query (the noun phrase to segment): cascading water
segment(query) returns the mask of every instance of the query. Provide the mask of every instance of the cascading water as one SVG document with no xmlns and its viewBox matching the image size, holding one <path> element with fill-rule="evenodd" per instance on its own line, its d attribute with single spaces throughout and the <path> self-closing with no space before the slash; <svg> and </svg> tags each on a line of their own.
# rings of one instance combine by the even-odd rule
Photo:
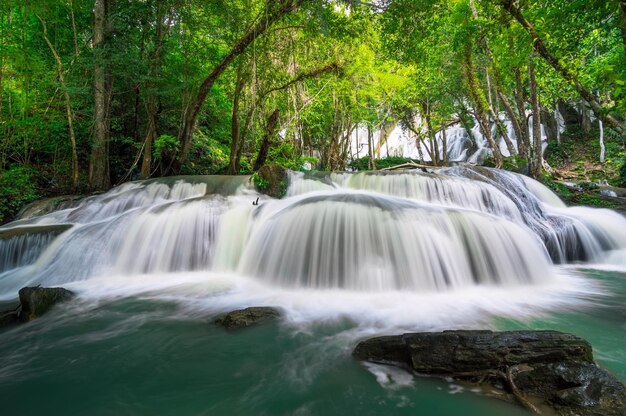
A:
<svg viewBox="0 0 626 416">
<path fill-rule="evenodd" d="M 1 267 L 0 298 L 12 299 L 20 287 L 31 284 L 64 285 L 109 276 L 132 276 L 149 273 L 216 271 L 245 276 L 278 288 L 338 289 L 364 292 L 393 291 L 430 292 L 485 286 L 531 285 L 549 281 L 554 274 L 553 262 L 589 261 L 600 262 L 616 258 L 626 247 L 626 219 L 612 211 L 565 207 L 549 190 L 533 180 L 512 173 L 477 167 L 452 167 L 432 173 L 417 172 L 310 175 L 291 173 L 288 196 L 282 200 L 262 199 L 257 207 L 251 203 L 258 195 L 244 185 L 246 178 L 198 177 L 129 183 L 104 194 L 86 199 L 79 206 L 0 227 Z M 37 227 L 37 233 L 27 233 L 29 227 Z"/>
<path fill-rule="evenodd" d="M 376 335 L 454 329 L 557 329 L 575 333 L 592 341 L 596 358 L 624 378 L 623 321 L 624 275 L 598 267 L 626 267 L 626 219 L 612 211 L 578 207 L 568 208 L 544 186 L 523 176 L 492 169 L 460 166 L 432 171 L 351 174 L 291 173 L 286 197 L 278 201 L 252 191 L 247 177 L 181 177 L 130 183 L 83 200 L 78 206 L 0 226 L 0 310 L 13 308 L 18 289 L 27 285 L 60 286 L 76 292 L 79 296 L 31 323 L 0 329 L 0 389 L 5 409 L 20 411 L 34 393 L 43 398 L 30 409 L 40 414 L 52 408 L 63 414 L 123 413 L 128 414 L 333 414 L 338 413 L 413 414 L 425 409 L 443 414 L 487 415 L 516 414 L 515 409 L 474 394 L 457 394 L 462 387 L 413 378 L 411 374 L 377 365 L 364 368 L 349 355 L 358 340 Z M 233 334 L 211 323 L 219 314 L 251 306 L 268 306 L 280 309 L 280 320 Z M 576 262 L 593 271 L 556 263 Z M 64 400 L 69 390 L 81 400 Z M 88 374 L 99 374 L 86 384 Z M 339 407 L 322 407 L 337 402 Z"/>
</svg>

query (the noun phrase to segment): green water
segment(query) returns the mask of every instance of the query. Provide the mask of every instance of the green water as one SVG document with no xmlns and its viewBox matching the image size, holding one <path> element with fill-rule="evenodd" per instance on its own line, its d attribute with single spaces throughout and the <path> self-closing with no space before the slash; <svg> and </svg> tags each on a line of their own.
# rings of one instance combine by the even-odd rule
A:
<svg viewBox="0 0 626 416">
<path fill-rule="evenodd" d="M 212 316 L 189 312 L 176 303 L 157 300 L 127 298 L 88 304 L 84 302 L 62 308 L 38 320 L 0 333 L 0 406 L 2 414 L 41 415 L 344 415 L 526 415 L 524 409 L 436 379 L 415 378 L 410 385 L 382 386 L 365 366 L 353 360 L 350 353 L 357 340 L 352 338 L 353 324 L 347 321 L 328 322 L 305 327 L 284 323 L 274 323 L 235 332 L 228 332 L 212 324 Z M 528 328 L 547 328 L 568 331 L 587 338 L 592 344 L 600 363 L 626 381 L 625 353 L 623 348 L 626 320 L 626 274 L 594 271 L 587 274 L 611 291 L 611 296 L 593 298 L 594 306 L 568 311 L 556 311 L 529 321 L 494 318 L 493 325 L 499 329 Z"/>
</svg>

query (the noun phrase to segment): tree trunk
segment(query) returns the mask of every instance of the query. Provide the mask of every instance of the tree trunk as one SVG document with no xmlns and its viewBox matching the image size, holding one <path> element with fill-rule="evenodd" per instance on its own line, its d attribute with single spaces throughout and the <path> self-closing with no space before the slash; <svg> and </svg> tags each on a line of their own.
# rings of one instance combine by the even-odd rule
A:
<svg viewBox="0 0 626 416">
<path fill-rule="evenodd" d="M 534 50 L 563 77 L 563 79 L 571 85 L 589 104 L 596 117 L 612 127 L 620 134 L 626 134 L 626 126 L 605 112 L 597 97 L 583 86 L 576 75 L 573 71 L 563 66 L 555 56 L 550 53 L 534 27 L 523 15 L 514 0 L 500 0 L 501 6 L 510 13 L 531 36 L 533 40 L 532 45 Z"/>
<path fill-rule="evenodd" d="M 523 135 L 521 127 L 518 119 L 507 97 L 502 91 L 498 90 L 498 95 L 504 107 L 508 117 L 511 121 L 516 138 L 518 142 L 518 150 L 519 148 L 519 142 L 523 139 L 522 135 Z"/>
<path fill-rule="evenodd" d="M 422 106 L 424 113 L 424 118 L 426 122 L 428 138 L 429 138 L 431 159 L 433 166 L 439 166 L 439 149 L 437 144 L 436 139 L 435 133 L 433 129 L 429 111 L 428 104 Z"/>
<path fill-rule="evenodd" d="M 191 146 L 191 139 L 198 115 L 213 85 L 234 59 L 243 53 L 246 49 L 255 39 L 263 34 L 271 25 L 284 16 L 300 7 L 304 3 L 311 0 L 268 0 L 264 11 L 258 22 L 243 35 L 226 55 L 203 81 L 195 98 L 185 112 L 182 125 L 178 136 L 181 146 L 181 151 L 178 156 L 173 162 L 171 168 L 174 174 L 178 173 L 188 154 Z"/>
<path fill-rule="evenodd" d="M 231 120 L 231 147 L 230 152 L 228 174 L 231 175 L 235 175 L 238 173 L 237 164 L 237 156 L 240 139 L 239 103 L 242 90 L 245 84 L 245 78 L 243 75 L 243 71 L 244 61 L 243 56 L 240 56 L 237 71 L 236 85 L 233 96 L 233 106 Z"/>
<path fill-rule="evenodd" d="M 626 54 L 626 0 L 621 0 L 621 27 L 622 39 L 624 48 L 625 56 Z"/>
<path fill-rule="evenodd" d="M 474 105 L 477 120 L 486 139 L 489 145 L 492 149 L 496 167 L 502 167 L 502 156 L 498 146 L 495 142 L 491 131 L 491 127 L 487 111 L 488 108 L 488 104 L 486 99 L 475 76 L 476 70 L 473 63 L 471 55 L 471 51 L 468 47 L 464 54 L 464 63 L 463 67 L 468 86 L 469 87 L 470 97 Z"/>
<path fill-rule="evenodd" d="M 94 16 L 93 45 L 95 62 L 94 63 L 94 134 L 91 152 L 89 179 L 91 188 L 95 190 L 107 190 L 110 186 L 110 179 L 108 153 L 109 120 L 108 113 L 108 88 L 111 84 L 107 82 L 106 66 L 104 55 L 105 51 L 104 47 L 107 28 L 108 10 L 111 0 L 95 0 L 94 9 Z"/>
<path fill-rule="evenodd" d="M 444 125 L 441 130 L 442 137 L 443 165 L 447 167 L 449 163 L 448 159 L 447 142 L 446 130 L 446 126 Z"/>
<path fill-rule="evenodd" d="M 253 170 L 257 171 L 265 164 L 269 150 L 273 142 L 273 138 L 275 134 L 279 119 L 279 115 L 280 113 L 279 109 L 275 109 L 269 117 L 267 122 L 266 129 L 258 155 L 255 161 Z"/>
<path fill-rule="evenodd" d="M 63 65 L 60 57 L 56 49 L 49 39 L 46 22 L 41 17 L 37 16 L 41 23 L 43 28 L 43 37 L 54 57 L 57 68 L 57 74 L 63 93 L 65 104 L 72 155 L 72 184 L 74 192 L 78 188 L 79 176 L 79 170 L 77 152 L 76 140 L 73 122 L 73 112 L 72 105 L 65 81 L 65 78 L 63 72 Z"/>
<path fill-rule="evenodd" d="M 368 123 L 367 129 L 368 139 L 368 168 L 371 170 L 376 170 L 375 159 L 374 161 L 373 138 L 373 132 L 371 131 L 371 127 Z"/>
<path fill-rule="evenodd" d="M 515 98 L 516 104 L 522 136 L 518 140 L 518 153 L 527 160 L 530 160 L 530 132 L 526 116 L 526 112 L 524 94 L 521 71 L 517 67 L 514 69 L 515 79 Z"/>
<path fill-rule="evenodd" d="M 540 176 L 542 171 L 543 161 L 541 135 L 541 123 L 540 108 L 533 59 L 531 57 L 528 67 L 531 97 L 532 111 L 533 115 L 532 119 L 533 143 L 533 156 L 531 172 L 532 176 L 537 180 Z"/>
<path fill-rule="evenodd" d="M 379 136 L 379 140 L 377 145 L 376 150 L 377 157 L 380 158 L 381 147 L 386 144 L 391 134 L 399 122 L 396 120 L 391 121 L 384 121 L 381 125 Z M 386 157 L 389 157 L 388 153 Z"/>
</svg>

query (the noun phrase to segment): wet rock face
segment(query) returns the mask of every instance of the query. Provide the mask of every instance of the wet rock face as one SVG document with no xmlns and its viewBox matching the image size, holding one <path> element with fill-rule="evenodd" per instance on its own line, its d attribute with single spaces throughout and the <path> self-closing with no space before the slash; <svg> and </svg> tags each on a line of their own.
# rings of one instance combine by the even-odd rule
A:
<svg viewBox="0 0 626 416">
<path fill-rule="evenodd" d="M 61 287 L 52 288 L 34 287 L 26 287 L 19 290 L 19 299 L 21 304 L 20 321 L 25 322 L 33 320 L 47 312 L 50 308 L 56 304 L 70 299 L 74 297 L 74 293 Z"/>
<path fill-rule="evenodd" d="M 266 321 L 280 317 L 280 313 L 277 309 L 270 307 L 250 307 L 243 309 L 233 311 L 219 317 L 215 321 L 215 323 L 227 329 L 238 329 L 248 327 Z"/>
<path fill-rule="evenodd" d="M 414 333 L 369 339 L 358 344 L 352 353 L 356 358 L 366 361 L 403 366 L 419 374 L 449 377 L 470 382 L 487 384 L 511 393 L 510 400 L 520 402 L 532 409 L 531 401 L 539 405 L 552 407 L 559 415 L 626 415 L 626 389 L 616 378 L 593 362 L 591 345 L 586 341 L 573 335 L 554 331 L 508 331 L 502 332 L 480 331 L 445 331 L 438 333 Z"/>
</svg>

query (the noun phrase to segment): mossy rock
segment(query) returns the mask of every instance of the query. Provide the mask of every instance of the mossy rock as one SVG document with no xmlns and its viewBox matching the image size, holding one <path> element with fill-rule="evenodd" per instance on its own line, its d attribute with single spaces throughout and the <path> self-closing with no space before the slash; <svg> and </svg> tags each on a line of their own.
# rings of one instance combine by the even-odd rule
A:
<svg viewBox="0 0 626 416">
<path fill-rule="evenodd" d="M 251 307 L 233 311 L 219 317 L 215 321 L 216 324 L 228 329 L 239 329 L 258 324 L 262 322 L 275 319 L 279 317 L 280 313 L 276 308 L 268 307 Z"/>
<path fill-rule="evenodd" d="M 256 189 L 259 192 L 274 198 L 281 198 L 286 195 L 288 184 L 288 170 L 276 164 L 263 165 L 255 174 L 253 177 L 253 181 Z"/>
<path fill-rule="evenodd" d="M 51 288 L 33 287 L 26 287 L 19 290 L 19 299 L 21 304 L 20 321 L 27 322 L 37 318 L 44 314 L 57 303 L 63 302 L 69 300 L 75 296 L 73 292 L 60 287 Z"/>
</svg>

